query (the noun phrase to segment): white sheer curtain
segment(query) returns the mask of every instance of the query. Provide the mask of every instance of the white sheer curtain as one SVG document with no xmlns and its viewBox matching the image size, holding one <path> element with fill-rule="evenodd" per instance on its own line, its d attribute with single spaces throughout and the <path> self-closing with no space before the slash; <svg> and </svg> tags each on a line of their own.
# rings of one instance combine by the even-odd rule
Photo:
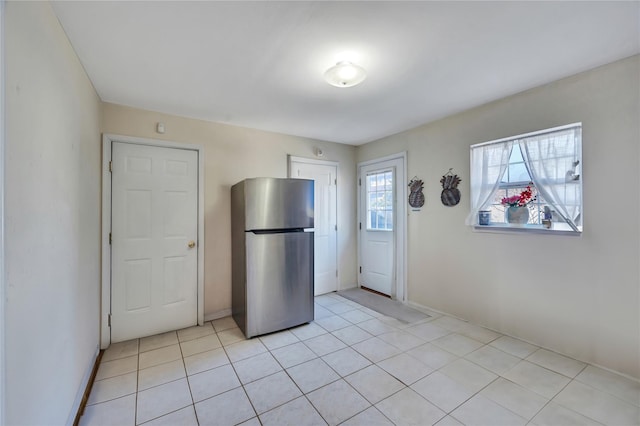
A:
<svg viewBox="0 0 640 426">
<path fill-rule="evenodd" d="M 523 158 L 536 189 L 542 196 L 575 232 L 581 232 L 581 186 L 577 180 L 583 176 L 576 176 L 575 170 L 579 163 L 581 156 L 581 127 L 575 127 L 551 133 L 527 137 L 519 140 Z"/>
<path fill-rule="evenodd" d="M 506 141 L 502 143 L 496 143 L 471 147 L 470 158 L 471 164 L 470 168 L 471 172 L 470 180 L 471 206 L 471 210 L 469 215 L 466 220 L 466 224 L 472 226 L 478 224 L 478 212 L 484 208 L 491 201 L 491 197 L 496 193 L 500 184 L 502 178 L 507 168 L 513 145 L 513 141 Z"/>
</svg>

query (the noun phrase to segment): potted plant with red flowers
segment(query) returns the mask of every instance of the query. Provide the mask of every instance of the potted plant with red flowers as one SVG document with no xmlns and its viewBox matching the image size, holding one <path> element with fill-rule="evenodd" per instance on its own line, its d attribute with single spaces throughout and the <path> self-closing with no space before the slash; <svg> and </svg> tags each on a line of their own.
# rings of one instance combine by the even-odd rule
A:
<svg viewBox="0 0 640 426">
<path fill-rule="evenodd" d="M 534 194 L 535 188 L 531 186 L 534 184 L 530 183 L 520 194 L 502 198 L 501 204 L 506 207 L 505 216 L 507 223 L 520 225 L 528 223 L 529 217 L 529 210 L 528 205 L 533 202 L 536 198 Z"/>
</svg>

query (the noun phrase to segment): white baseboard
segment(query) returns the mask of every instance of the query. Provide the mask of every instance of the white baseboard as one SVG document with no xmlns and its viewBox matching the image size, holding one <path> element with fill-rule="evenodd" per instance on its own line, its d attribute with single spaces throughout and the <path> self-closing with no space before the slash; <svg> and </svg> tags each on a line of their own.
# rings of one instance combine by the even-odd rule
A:
<svg viewBox="0 0 640 426">
<path fill-rule="evenodd" d="M 431 314 L 446 315 L 458 319 L 462 321 L 468 322 L 468 320 L 456 316 L 433 308 L 416 303 L 414 302 L 408 301 L 404 303 L 410 307 L 426 314 Z"/>
<path fill-rule="evenodd" d="M 213 313 L 205 315 L 204 320 L 206 322 L 226 317 L 231 315 L 232 313 L 231 307 L 223 310 L 217 311 Z"/>
<path fill-rule="evenodd" d="M 91 378 L 94 367 L 98 356 L 100 352 L 99 345 L 97 345 L 96 350 L 87 367 L 77 392 L 75 399 L 70 411 L 68 419 L 66 423 L 68 425 L 73 425 L 77 416 L 78 412 L 80 408 L 88 385 Z"/>
</svg>

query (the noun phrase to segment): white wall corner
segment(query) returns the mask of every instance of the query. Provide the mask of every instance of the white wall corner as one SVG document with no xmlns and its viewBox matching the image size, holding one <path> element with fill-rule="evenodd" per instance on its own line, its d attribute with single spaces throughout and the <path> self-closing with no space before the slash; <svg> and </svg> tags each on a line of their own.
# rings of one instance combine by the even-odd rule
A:
<svg viewBox="0 0 640 426">
<path fill-rule="evenodd" d="M 226 309 L 220 310 L 210 314 L 205 315 L 204 320 L 206 322 L 211 321 L 229 316 L 231 316 L 232 312 L 230 308 Z"/>
</svg>

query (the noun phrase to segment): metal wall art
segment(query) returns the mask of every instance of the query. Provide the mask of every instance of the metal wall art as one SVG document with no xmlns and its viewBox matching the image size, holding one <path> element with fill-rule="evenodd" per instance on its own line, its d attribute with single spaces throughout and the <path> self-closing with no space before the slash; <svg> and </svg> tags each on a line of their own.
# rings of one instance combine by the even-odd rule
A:
<svg viewBox="0 0 640 426">
<path fill-rule="evenodd" d="M 424 206 L 425 201 L 425 197 L 422 191 L 423 191 L 424 184 L 422 180 L 415 177 L 409 182 L 410 193 L 408 199 L 409 205 L 414 208 L 420 208 Z"/>
<path fill-rule="evenodd" d="M 446 206 L 454 206 L 458 204 L 461 197 L 461 193 L 457 187 L 461 180 L 457 175 L 452 172 L 453 168 L 450 168 L 448 172 L 444 175 L 440 181 L 443 187 L 443 190 L 441 194 L 441 199 L 442 203 Z"/>
</svg>

